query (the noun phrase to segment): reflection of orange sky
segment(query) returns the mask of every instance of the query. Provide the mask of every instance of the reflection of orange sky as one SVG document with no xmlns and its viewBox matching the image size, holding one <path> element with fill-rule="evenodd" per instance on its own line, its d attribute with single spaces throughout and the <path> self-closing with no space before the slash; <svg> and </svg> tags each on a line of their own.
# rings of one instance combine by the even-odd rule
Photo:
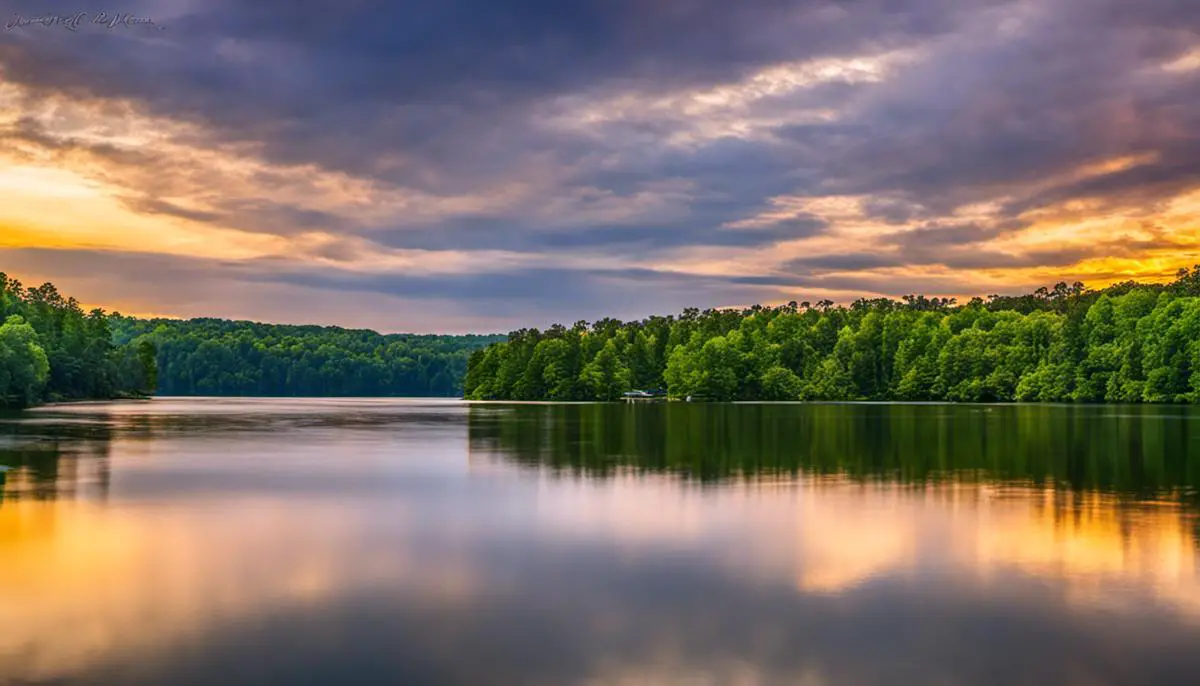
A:
<svg viewBox="0 0 1200 686">
<path fill-rule="evenodd" d="M 277 609 L 321 602 L 344 590 L 400 580 L 447 605 L 467 597 L 475 584 L 468 565 L 432 570 L 408 558 L 400 546 L 364 554 L 353 535 L 358 525 L 344 508 L 306 507 L 304 526 L 295 526 L 296 513 L 265 499 L 235 503 L 219 511 L 181 508 L 138 511 L 61 501 L 19 501 L 0 504 L 0 627 L 0 674 L 37 680 L 75 673 L 125 654 L 152 654 L 176 644 Z"/>
<path fill-rule="evenodd" d="M 994 578 L 997 572 L 1015 570 L 1046 579 L 1070 579 L 1072 593 L 1098 592 L 1109 586 L 1132 584 L 1187 612 L 1200 614 L 1200 572 L 1191 519 L 1172 507 L 1126 510 L 1099 496 L 1087 496 L 1067 509 L 1054 502 L 1055 493 L 1029 492 L 993 498 L 987 488 L 961 487 L 899 495 L 888 487 L 856 488 L 853 496 L 820 499 L 800 516 L 801 560 L 798 583 L 805 590 L 842 591 L 875 577 L 918 565 L 925 551 L 933 558 L 946 556 L 945 564 L 970 572 L 985 581 Z"/>
<path fill-rule="evenodd" d="M 1053 493 L 962 485 L 922 489 L 809 480 L 715 488 L 686 487 L 669 477 L 624 475 L 604 480 L 543 478 L 533 493 L 516 490 L 510 508 L 472 526 L 513 527 L 530 536 L 613 545 L 626 562 L 696 546 L 744 581 L 793 587 L 802 593 L 845 593 L 882 577 L 909 578 L 923 570 L 945 572 L 985 589 L 1014 572 L 1061 584 L 1064 600 L 1082 607 L 1130 610 L 1147 599 L 1200 618 L 1200 571 L 1190 517 L 1171 507 L 1122 508 L 1104 497 L 1083 497 L 1067 507 Z M 181 504 L 101 505 L 72 500 L 42 501 L 10 498 L 0 505 L 0 626 L 0 673 L 17 664 L 31 680 L 71 674 L 125 654 L 151 654 L 278 610 L 334 602 L 340 596 L 372 585 L 412 590 L 446 607 L 468 604 L 488 587 L 487 571 L 471 561 L 470 545 L 457 545 L 471 532 L 439 524 L 450 545 L 416 557 L 404 534 L 430 525 L 416 512 L 387 512 L 388 525 L 399 527 L 387 546 L 364 545 L 363 535 L 380 525 L 380 513 L 336 503 L 303 503 L 257 496 L 231 502 L 188 501 Z M 473 479 L 496 478 L 496 473 L 472 471 Z"/>
<path fill-rule="evenodd" d="M 843 592 L 883 575 L 904 575 L 919 567 L 947 566 L 986 583 L 1001 572 L 1016 571 L 1047 579 L 1067 579 L 1078 600 L 1087 601 L 1105 589 L 1131 586 L 1200 617 L 1200 568 L 1192 518 L 1173 506 L 1125 508 L 1102 496 L 1083 496 L 1068 507 L 1052 492 L 1013 490 L 997 491 L 988 486 L 958 485 L 911 491 L 888 485 L 855 485 L 816 480 L 772 485 L 759 483 L 721 491 L 681 490 L 667 477 L 636 477 L 628 474 L 607 482 L 578 482 L 545 489 L 538 504 L 546 525 L 576 533 L 597 532 L 636 550 L 644 546 L 729 534 L 731 562 L 740 571 L 772 578 L 789 574 L 803 592 Z M 655 484 L 656 497 L 646 498 L 646 478 Z"/>
</svg>

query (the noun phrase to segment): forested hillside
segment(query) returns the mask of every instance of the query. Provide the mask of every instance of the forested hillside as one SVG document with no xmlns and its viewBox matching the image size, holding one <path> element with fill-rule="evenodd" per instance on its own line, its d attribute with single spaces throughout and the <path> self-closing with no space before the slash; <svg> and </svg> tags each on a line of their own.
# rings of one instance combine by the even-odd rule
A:
<svg viewBox="0 0 1200 686">
<path fill-rule="evenodd" d="M 157 349 L 158 393 L 166 395 L 304 396 L 460 396 L 469 353 L 504 338 L 500 336 L 384 335 L 371 331 L 332 327 L 276 325 L 214 319 L 177 320 L 113 317 L 116 342 L 148 342 Z"/>
<path fill-rule="evenodd" d="M 151 345 L 143 340 L 115 346 L 108 315 L 101 310 L 83 311 L 76 299 L 63 297 L 52 284 L 26 288 L 18 281 L 0 272 L 0 407 L 24 407 L 48 400 L 101 399 L 138 395 L 153 391 L 155 384 L 155 355 Z"/>
<path fill-rule="evenodd" d="M 1169 284 L 1121 283 L 1096 292 L 1065 283 L 1024 296 L 991 296 L 960 305 L 952 300 L 909 296 L 900 301 L 886 299 L 860 300 L 845 308 L 826 301 L 740 310 L 687 310 L 677 317 L 654 317 L 630 324 L 610 319 L 541 331 L 526 328 L 472 356 L 465 381 L 466 396 L 475 399 L 612 400 L 631 388 L 666 388 L 672 396 L 694 395 L 721 400 L 862 400 L 1197 402 L 1200 395 L 1200 266 Z"/>
</svg>

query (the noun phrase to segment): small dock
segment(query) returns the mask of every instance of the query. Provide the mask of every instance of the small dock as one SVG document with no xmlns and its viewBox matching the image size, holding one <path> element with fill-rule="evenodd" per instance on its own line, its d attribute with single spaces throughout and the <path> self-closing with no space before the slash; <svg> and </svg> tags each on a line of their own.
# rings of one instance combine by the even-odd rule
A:
<svg viewBox="0 0 1200 686">
<path fill-rule="evenodd" d="M 665 390 L 659 389 L 651 389 L 649 390 L 634 390 L 624 393 L 622 399 L 627 402 L 659 402 L 668 400 Z"/>
</svg>

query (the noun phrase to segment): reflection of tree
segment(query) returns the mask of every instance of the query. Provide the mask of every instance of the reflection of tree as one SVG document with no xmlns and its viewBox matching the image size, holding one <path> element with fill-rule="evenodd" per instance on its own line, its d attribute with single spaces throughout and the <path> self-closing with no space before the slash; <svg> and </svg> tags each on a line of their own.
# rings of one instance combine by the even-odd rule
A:
<svg viewBox="0 0 1200 686">
<path fill-rule="evenodd" d="M 515 462 L 601 475 L 620 469 L 675 472 L 704 482 L 744 476 L 812 474 L 913 483 L 949 480 L 981 480 L 1064 487 L 1068 491 L 1104 491 L 1132 497 L 1172 496 L 1195 501 L 1200 464 L 1200 432 L 1193 430 L 1189 408 L 1086 406 L 859 405 L 747 405 L 670 403 L 653 405 L 549 405 L 473 406 L 469 415 L 472 449 L 497 452 Z"/>
<path fill-rule="evenodd" d="M 110 481 L 109 451 L 111 439 L 108 427 L 93 425 L 46 425 L 0 419 L 0 465 L 7 468 L 0 476 L 0 501 L 20 499 L 49 500 L 61 498 L 70 499 L 84 497 L 107 498 Z"/>
</svg>

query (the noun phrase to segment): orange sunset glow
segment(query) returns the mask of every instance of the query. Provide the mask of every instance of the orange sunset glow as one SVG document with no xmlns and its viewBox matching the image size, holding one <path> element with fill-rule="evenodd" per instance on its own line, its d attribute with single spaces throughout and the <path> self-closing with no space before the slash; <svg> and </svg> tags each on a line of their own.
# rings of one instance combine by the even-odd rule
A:
<svg viewBox="0 0 1200 686">
<path fill-rule="evenodd" d="M 1200 0 L 130 0 L 115 8 L 77 0 L 0 1 L 0 684 L 746 685 L 1196 686 L 1200 679 Z"/>
<path fill-rule="evenodd" d="M 496 330 L 581 316 L 636 317 L 698 307 L 915 294 L 958 297 L 1025 292 L 1063 280 L 1098 287 L 1129 279 L 1159 282 L 1200 261 L 1200 175 L 1195 167 L 1200 68 L 1195 32 L 1160 11 L 1078 11 L 1072 2 L 989 2 L 970 12 L 958 6 L 928 25 L 892 23 L 853 9 L 788 8 L 691 16 L 700 26 L 762 27 L 755 40 L 726 45 L 733 67 L 653 27 L 678 18 L 668 12 L 612 17 L 608 39 L 582 45 L 534 40 L 515 24 L 508 32 L 483 30 L 464 15 L 429 15 L 442 34 L 429 52 L 395 52 L 344 27 L 324 27 L 316 17 L 290 23 L 259 22 L 255 13 L 185 1 L 154 5 L 156 24 L 109 29 L 14 23 L 0 38 L 0 267 L 29 284 L 49 280 L 99 306 L 142 315 L 217 316 L 369 326 L 383 330 Z M 532 45 L 529 59 L 514 57 L 513 45 Z M 471 54 L 466 63 L 442 55 Z"/>
<path fill-rule="evenodd" d="M 851 594 L 872 580 L 911 577 L 941 564 L 966 583 L 1002 592 L 1009 574 L 1021 574 L 1062 587 L 1062 602 L 1088 610 L 1119 611 L 1123 602 L 1163 602 L 1200 627 L 1200 583 L 1193 517 L 1172 509 L 1156 508 L 1130 513 L 1096 497 L 1087 497 L 1078 513 L 1066 511 L 1047 492 L 1044 505 L 1035 499 L 997 500 L 986 486 L 950 487 L 932 497 L 882 486 L 858 486 L 809 480 L 796 484 L 749 486 L 712 496 L 680 494 L 670 480 L 622 478 L 600 484 L 563 484 L 537 498 L 537 511 L 551 523 L 553 536 L 613 541 L 631 560 L 667 545 L 686 547 L 735 529 L 754 531 L 724 562 L 730 571 L 802 594 Z M 96 658 L 120 651 L 154 655 L 196 636 L 233 626 L 273 607 L 289 608 L 326 605 L 356 587 L 403 583 L 446 608 L 468 607 L 489 594 L 489 576 L 464 557 L 418 558 L 382 548 L 366 555 L 355 549 L 368 525 L 343 508 L 309 511 L 321 529 L 298 536 L 276 512 L 284 504 L 263 496 L 240 502 L 236 511 L 223 515 L 181 507 L 157 507 L 150 519 L 139 509 L 107 509 L 83 503 L 15 502 L 0 507 L 0 585 L 26 591 L 0 607 L 0 620 L 23 629 L 12 638 L 37 647 L 32 676 L 48 680 L 86 670 Z M 265 548 L 288 552 L 286 565 L 253 563 L 254 553 Z M 237 532 L 236 536 L 208 539 L 183 534 L 201 525 Z M 20 645 L 0 640 L 0 656 L 18 654 Z M 420 524 L 412 519 L 401 528 L 411 536 Z M 65 636 L 58 629 L 66 624 L 76 629 Z M 152 575 L 156 580 L 150 589 L 141 581 Z M 88 559 L 86 568 L 68 562 Z"/>
</svg>

